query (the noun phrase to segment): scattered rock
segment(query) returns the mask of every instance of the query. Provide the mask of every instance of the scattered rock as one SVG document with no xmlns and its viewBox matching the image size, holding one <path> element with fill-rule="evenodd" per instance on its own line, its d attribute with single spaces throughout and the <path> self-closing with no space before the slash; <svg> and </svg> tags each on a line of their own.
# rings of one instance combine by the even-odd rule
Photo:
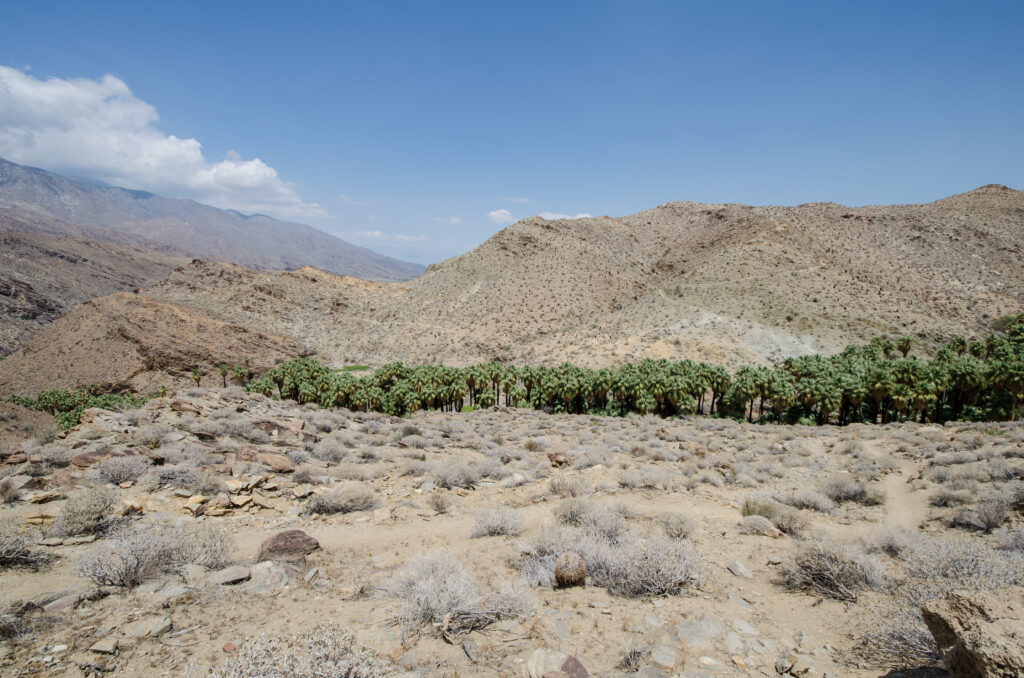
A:
<svg viewBox="0 0 1024 678">
<path fill-rule="evenodd" d="M 230 566 L 210 575 L 208 582 L 214 585 L 218 585 L 235 584 L 249 579 L 251 575 L 249 567 L 241 566 Z"/>
<path fill-rule="evenodd" d="M 753 575 L 745 565 L 738 560 L 735 560 L 728 564 L 727 569 L 736 576 L 746 578 L 748 579 L 753 578 Z"/>
<path fill-rule="evenodd" d="M 127 635 L 135 637 L 156 637 L 168 631 L 172 626 L 171 620 L 165 615 L 151 615 L 138 620 L 126 626 L 122 629 Z"/>
<path fill-rule="evenodd" d="M 106 637 L 93 644 L 89 649 L 94 652 L 106 654 L 113 654 L 117 652 L 118 646 L 118 640 L 113 637 Z"/>
<path fill-rule="evenodd" d="M 665 645 L 658 645 L 651 649 L 650 654 L 650 661 L 652 665 L 667 672 L 673 671 L 676 664 L 676 652 L 672 647 Z"/>
<path fill-rule="evenodd" d="M 1024 587 L 1012 587 L 992 592 L 972 592 L 958 591 L 949 593 L 943 598 L 927 602 L 922 608 L 924 620 L 939 647 L 951 676 L 968 678 L 1024 676 Z"/>
<path fill-rule="evenodd" d="M 76 593 L 64 596 L 56 599 L 43 606 L 43 611 L 47 613 L 52 613 L 72 609 L 77 606 L 81 599 L 81 595 Z"/>
<path fill-rule="evenodd" d="M 295 467 L 293 462 L 286 456 L 280 454 L 265 452 L 256 455 L 256 460 L 260 463 L 266 466 L 276 473 L 289 473 L 293 471 Z"/>
<path fill-rule="evenodd" d="M 224 644 L 222 648 L 223 652 L 228 653 L 232 653 L 236 650 L 236 646 L 230 641 Z"/>
</svg>

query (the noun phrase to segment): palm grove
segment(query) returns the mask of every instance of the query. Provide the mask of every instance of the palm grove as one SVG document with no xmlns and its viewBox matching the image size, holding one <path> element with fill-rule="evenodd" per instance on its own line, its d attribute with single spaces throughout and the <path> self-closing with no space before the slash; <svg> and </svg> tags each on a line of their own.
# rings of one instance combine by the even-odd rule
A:
<svg viewBox="0 0 1024 678">
<path fill-rule="evenodd" d="M 646 360 L 614 369 L 586 369 L 568 363 L 553 367 L 509 366 L 493 362 L 461 368 L 438 365 L 407 366 L 392 362 L 361 378 L 350 371 L 330 369 L 312 358 L 297 359 L 278 366 L 248 384 L 247 390 L 320 405 L 403 415 L 423 409 L 454 411 L 497 405 L 540 408 L 555 412 L 598 415 L 653 414 L 664 416 L 703 414 L 769 422 L 815 424 L 866 422 L 976 420 L 1015 420 L 1024 397 L 1024 318 L 1024 314 L 998 321 L 995 332 L 982 341 L 955 340 L 942 347 L 930 361 L 912 354 L 913 338 L 878 338 L 865 345 L 854 345 L 833 356 L 812 355 L 790 358 L 772 367 L 744 366 L 732 374 L 720 366 L 691 361 Z"/>
</svg>

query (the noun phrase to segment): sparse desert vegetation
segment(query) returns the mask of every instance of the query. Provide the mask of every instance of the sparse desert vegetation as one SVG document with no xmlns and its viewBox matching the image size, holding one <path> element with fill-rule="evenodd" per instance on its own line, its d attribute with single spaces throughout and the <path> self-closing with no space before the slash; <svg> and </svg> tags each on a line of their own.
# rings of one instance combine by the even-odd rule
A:
<svg viewBox="0 0 1024 678">
<path fill-rule="evenodd" d="M 551 414 L 527 408 L 489 408 L 465 413 L 427 409 L 405 417 L 283 401 L 228 386 L 158 397 L 130 410 L 86 409 L 79 423 L 44 443 L 30 437 L 4 450 L 0 559 L 8 602 L 5 667 L 29 667 L 41 661 L 38 648 L 67 645 L 51 662 L 109 667 L 125 675 L 142 675 L 148 656 L 183 672 L 200 670 L 216 675 L 250 675 L 277 655 L 301 677 L 328 654 L 339 667 L 364 667 L 365 675 L 438 675 L 437 666 L 461 666 L 471 676 L 485 664 L 501 676 L 557 651 L 576 656 L 594 676 L 672 664 L 676 672 L 712 669 L 723 676 L 774 670 L 781 653 L 835 675 L 874 676 L 891 667 L 938 666 L 940 655 L 920 610 L 950 590 L 989 592 L 1024 584 L 1020 514 L 1024 489 L 1021 422 L 946 422 L 794 426 L 693 416 Z M 317 626 L 310 609 L 331 608 L 331 626 Z M 187 654 L 177 647 L 178 632 L 194 636 Z"/>
</svg>

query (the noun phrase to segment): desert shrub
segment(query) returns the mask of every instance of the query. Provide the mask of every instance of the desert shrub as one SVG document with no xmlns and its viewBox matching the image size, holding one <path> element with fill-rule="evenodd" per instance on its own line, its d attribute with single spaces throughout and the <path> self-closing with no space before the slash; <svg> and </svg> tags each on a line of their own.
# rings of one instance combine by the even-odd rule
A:
<svg viewBox="0 0 1024 678">
<path fill-rule="evenodd" d="M 17 484 L 13 477 L 8 476 L 4 478 L 0 479 L 0 503 L 9 504 L 17 500 L 22 494 L 22 490 Z"/>
<path fill-rule="evenodd" d="M 958 490 L 947 488 L 943 488 L 934 494 L 930 500 L 931 505 L 938 507 L 949 507 L 960 506 L 974 502 L 976 498 L 975 493 L 969 490 Z"/>
<path fill-rule="evenodd" d="M 349 513 L 374 509 L 378 504 L 377 495 L 371 487 L 357 483 L 351 483 L 329 489 L 321 493 L 316 493 L 311 496 L 303 509 L 303 513 L 327 515 L 342 513 Z"/>
<path fill-rule="evenodd" d="M 1024 528 L 1019 527 L 1013 528 L 1005 528 L 998 530 L 994 533 L 999 549 L 1009 551 L 1013 551 L 1024 554 Z"/>
<path fill-rule="evenodd" d="M 37 553 L 19 527 L 18 521 L 9 518 L 0 520 L 0 567 L 31 564 L 41 559 L 41 554 Z"/>
<path fill-rule="evenodd" d="M 483 510 L 476 515 L 470 536 L 474 538 L 489 536 L 517 536 L 522 533 L 523 529 L 522 519 L 515 510 L 507 507 L 497 507 Z"/>
<path fill-rule="evenodd" d="M 526 584 L 520 580 L 509 583 L 489 593 L 483 593 L 470 573 L 445 550 L 417 557 L 399 568 L 385 587 L 390 595 L 401 600 L 401 606 L 396 620 L 405 631 L 414 633 L 426 629 L 447 638 L 468 631 L 485 627 L 501 619 L 526 617 L 535 611 L 535 604 Z"/>
<path fill-rule="evenodd" d="M 157 478 L 160 485 L 193 489 L 199 487 L 202 483 L 202 475 L 196 467 L 187 463 L 165 465 L 158 468 L 157 473 Z"/>
<path fill-rule="evenodd" d="M 337 463 L 343 460 L 349 453 L 349 449 L 335 439 L 327 438 L 315 444 L 311 452 L 314 457 L 325 462 Z"/>
<path fill-rule="evenodd" d="M 680 513 L 672 512 L 667 512 L 662 514 L 658 517 L 658 521 L 667 537 L 671 539 L 683 539 L 688 538 L 694 534 L 697 530 L 697 525 L 694 520 Z"/>
<path fill-rule="evenodd" d="M 452 507 L 454 502 L 448 494 L 433 493 L 428 496 L 427 500 L 428 506 L 433 509 L 436 513 L 441 514 L 447 513 Z"/>
<path fill-rule="evenodd" d="M 991 548 L 978 540 L 964 537 L 926 538 L 907 556 L 907 575 L 921 584 L 922 589 L 935 589 L 941 592 L 954 588 L 973 590 L 991 590 L 1006 586 L 1024 584 L 1024 560 L 1015 554 Z"/>
<path fill-rule="evenodd" d="M 889 528 L 883 527 L 875 530 L 862 540 L 867 553 L 880 553 L 895 558 L 903 557 L 919 545 L 922 539 L 917 533 L 905 528 Z"/>
<path fill-rule="evenodd" d="M 548 486 L 548 494 L 553 496 L 570 497 L 577 497 L 584 492 L 582 485 L 577 479 L 561 477 L 550 480 Z"/>
<path fill-rule="evenodd" d="M 152 448 L 159 447 L 164 436 L 172 430 L 170 427 L 163 424 L 157 424 L 146 426 L 136 431 L 135 436 L 136 442 L 141 445 Z"/>
<path fill-rule="evenodd" d="M 77 572 L 99 585 L 117 586 L 131 588 L 141 584 L 162 572 L 169 571 L 182 563 L 194 563 L 218 569 L 227 564 L 234 549 L 233 539 L 226 529 L 202 526 L 156 529 L 150 526 L 128 529 L 99 544 L 79 559 L 76 565 Z"/>
<path fill-rule="evenodd" d="M 581 499 L 569 498 L 561 502 L 554 512 L 555 517 L 560 524 L 578 528 L 588 533 L 593 534 L 606 541 L 614 542 L 629 530 L 621 513 L 606 506 L 600 506 Z"/>
<path fill-rule="evenodd" d="M 541 436 L 539 437 L 529 438 L 524 441 L 523 444 L 524 449 L 531 452 L 535 452 L 544 450 L 550 447 L 550 441 L 545 437 Z"/>
<path fill-rule="evenodd" d="M 298 449 L 292 449 L 287 451 L 286 455 L 294 464 L 299 465 L 304 464 L 310 460 L 310 454 L 304 450 Z"/>
<path fill-rule="evenodd" d="M 102 532 L 112 524 L 116 518 L 113 514 L 113 509 L 117 499 L 116 493 L 106 489 L 92 489 L 70 496 L 47 531 L 49 535 L 59 537 L 65 537 L 94 534 Z"/>
<path fill-rule="evenodd" d="M 608 454 L 604 452 L 595 450 L 589 450 L 578 454 L 574 458 L 573 467 L 577 469 L 585 469 L 600 465 L 609 465 L 610 461 Z"/>
<path fill-rule="evenodd" d="M 479 476 L 476 469 L 463 463 L 458 464 L 435 466 L 433 470 L 434 481 L 437 486 L 444 489 L 459 488 L 470 489 L 479 483 Z"/>
<path fill-rule="evenodd" d="M 611 593 L 626 597 L 651 597 L 676 594 L 685 589 L 699 585 L 703 578 L 705 570 L 703 558 L 695 546 L 687 540 L 670 540 L 662 538 L 637 538 L 627 533 L 618 535 L 614 540 L 595 531 L 568 527 L 542 529 L 535 540 L 520 547 L 525 558 L 522 564 L 523 577 L 535 584 L 548 585 L 554 581 L 554 561 L 559 554 L 570 551 L 580 554 L 587 566 L 588 578 L 592 584 L 604 587 Z"/>
<path fill-rule="evenodd" d="M 430 445 L 430 441 L 426 438 L 419 434 L 413 434 L 402 438 L 401 442 L 404 446 L 416 449 L 424 449 Z"/>
<path fill-rule="evenodd" d="M 954 514 L 950 521 L 951 526 L 972 530 L 981 531 L 987 533 L 1000 526 L 1009 518 L 1010 512 L 1009 508 L 1005 503 L 998 501 L 985 501 L 973 507 L 961 509 Z"/>
<path fill-rule="evenodd" d="M 133 482 L 146 472 L 152 463 L 147 457 L 140 455 L 133 456 L 122 456 L 112 457 L 102 462 L 95 467 L 96 476 L 106 482 L 117 484 L 128 482 Z"/>
<path fill-rule="evenodd" d="M 57 446 L 49 446 L 43 450 L 41 457 L 43 463 L 52 468 L 64 468 L 70 465 L 71 456 L 67 449 Z"/>
<path fill-rule="evenodd" d="M 778 530 L 771 521 L 763 516 L 754 514 L 744 517 L 739 524 L 739 531 L 741 534 L 766 536 L 774 533 L 779 534 L 774 530 Z"/>
<path fill-rule="evenodd" d="M 304 484 L 320 484 L 323 470 L 314 466 L 308 465 L 302 465 L 295 469 L 292 475 L 292 480 L 297 483 Z"/>
<path fill-rule="evenodd" d="M 798 546 L 782 568 L 783 583 L 788 587 L 797 590 L 812 591 L 837 600 L 856 601 L 859 590 L 879 590 L 885 585 L 886 580 L 882 566 L 878 561 L 850 545 L 823 538 L 809 541 Z"/>
<path fill-rule="evenodd" d="M 833 510 L 836 505 L 834 501 L 828 497 L 816 491 L 807 489 L 801 489 L 785 495 L 778 495 L 776 499 L 780 502 L 799 509 L 808 509 L 823 512 L 827 512 Z"/>
<path fill-rule="evenodd" d="M 901 667 L 910 665 L 919 666 L 936 666 L 940 658 L 938 647 L 921 614 L 919 603 L 897 597 L 887 604 L 870 607 L 871 615 L 870 629 L 866 632 L 862 640 L 860 651 L 866 658 L 880 664 Z"/>
<path fill-rule="evenodd" d="M 228 662 L 223 668 L 213 671 L 211 678 L 323 678 L 327 677 L 364 678 L 390 678 L 401 673 L 395 665 L 357 643 L 353 634 L 334 623 L 321 623 L 306 633 L 289 636 L 262 634 L 248 639 L 239 646 L 236 658 Z"/>
<path fill-rule="evenodd" d="M 821 493 L 836 503 L 853 502 L 865 505 L 878 505 L 886 503 L 884 493 L 878 488 L 868 486 L 861 481 L 851 477 L 838 477 L 824 484 L 821 489 Z"/>
<path fill-rule="evenodd" d="M 796 510 L 780 503 L 771 498 L 756 493 L 747 496 L 741 510 L 743 516 L 759 515 L 769 520 L 776 528 L 785 533 L 794 536 L 800 536 L 808 529 L 809 523 L 805 517 Z"/>
</svg>

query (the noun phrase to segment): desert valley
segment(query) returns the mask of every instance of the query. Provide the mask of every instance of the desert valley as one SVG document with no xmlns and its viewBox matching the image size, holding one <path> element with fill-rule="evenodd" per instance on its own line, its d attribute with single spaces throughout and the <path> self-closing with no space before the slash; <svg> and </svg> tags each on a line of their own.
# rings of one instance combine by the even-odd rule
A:
<svg viewBox="0 0 1024 678">
<path fill-rule="evenodd" d="M 5 358 L 0 364 L 3 517 L 0 539 L 4 589 L 0 658 L 6 675 L 366 676 L 850 676 L 931 675 L 951 656 L 932 634 L 966 614 L 946 593 L 962 591 L 993 620 L 1020 614 L 991 592 L 1024 584 L 1024 427 L 1017 418 L 1024 327 L 1024 193 L 994 184 L 929 204 L 854 208 L 820 202 L 791 208 L 671 203 L 625 218 L 526 219 L 501 231 L 475 250 L 401 281 L 365 280 L 339 260 L 333 273 L 311 266 L 280 272 L 280 262 L 233 262 L 230 246 L 201 258 L 154 244 L 142 228 L 98 230 L 44 206 L 68 203 L 74 184 L 7 165 L 22 184 L 3 183 Z M 863 345 L 820 375 L 806 356 L 839 354 L 848 345 Z M 819 378 L 840 379 L 834 407 L 814 384 Z M 985 661 L 1015 661 L 995 638 Z M 878 396 L 878 370 L 894 381 Z M 959 386 L 969 365 L 978 385 Z"/>
</svg>

